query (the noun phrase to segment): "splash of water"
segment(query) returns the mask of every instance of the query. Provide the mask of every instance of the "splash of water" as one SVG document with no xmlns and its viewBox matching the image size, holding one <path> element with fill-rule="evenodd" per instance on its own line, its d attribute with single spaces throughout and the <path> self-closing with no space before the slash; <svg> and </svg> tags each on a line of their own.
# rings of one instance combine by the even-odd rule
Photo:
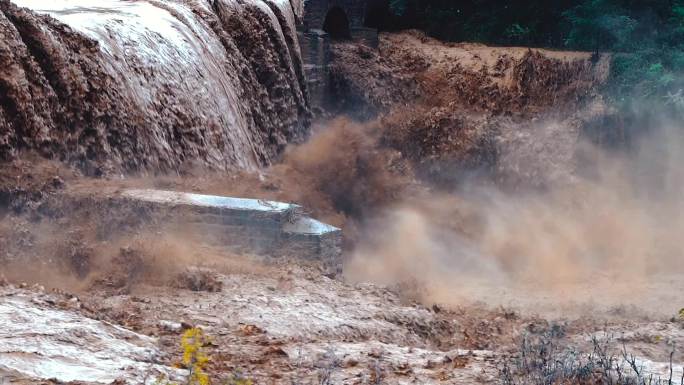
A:
<svg viewBox="0 0 684 385">
<path fill-rule="evenodd" d="M 2 34 L 3 70 L 0 75 L 8 95 L 0 106 L 0 156 L 7 158 L 27 149 L 74 162 L 93 173 L 149 168 L 165 170 L 178 168 L 186 159 L 219 168 L 253 168 L 270 163 L 289 142 L 299 140 L 307 135 L 309 114 L 301 62 L 295 35 L 295 14 L 289 1 L 258 0 L 243 2 L 223 0 L 210 3 L 202 1 L 66 1 L 6 0 L 0 3 L 0 23 L 4 26 Z"/>
</svg>

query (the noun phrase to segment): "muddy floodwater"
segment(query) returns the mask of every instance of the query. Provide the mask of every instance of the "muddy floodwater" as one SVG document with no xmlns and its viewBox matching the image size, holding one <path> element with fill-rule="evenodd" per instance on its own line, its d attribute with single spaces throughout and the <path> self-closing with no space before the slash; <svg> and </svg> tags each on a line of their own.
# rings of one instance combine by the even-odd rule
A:
<svg viewBox="0 0 684 385">
<path fill-rule="evenodd" d="M 295 34 L 295 15 L 289 1 L 240 3 L 231 1 L 205 2 L 89 1 L 20 1 L 0 3 L 2 31 L 3 72 L 0 77 L 8 84 L 11 96 L 0 114 L 0 156 L 7 159 L 22 150 L 31 150 L 77 163 L 90 173 L 100 174 L 111 171 L 147 167 L 175 169 L 187 158 L 221 168 L 234 166 L 250 168 L 269 164 L 288 142 L 303 138 L 308 132 L 308 109 L 300 55 Z M 27 7 L 36 13 L 30 12 L 18 7 Z"/>
<path fill-rule="evenodd" d="M 684 359 L 684 271 L 682 265 L 684 139 L 667 121 L 638 138 L 626 138 L 625 119 L 602 92 L 611 76 L 612 54 L 439 41 L 419 31 L 378 32 L 363 20 L 382 0 L 0 0 L 0 379 L 19 384 L 125 384 L 184 383 L 197 369 L 188 358 L 188 335 L 205 335 L 197 350 L 211 383 L 298 384 L 469 384 L 520 383 L 574 383 L 580 376 L 594 385 L 622 375 L 681 379 Z"/>
</svg>

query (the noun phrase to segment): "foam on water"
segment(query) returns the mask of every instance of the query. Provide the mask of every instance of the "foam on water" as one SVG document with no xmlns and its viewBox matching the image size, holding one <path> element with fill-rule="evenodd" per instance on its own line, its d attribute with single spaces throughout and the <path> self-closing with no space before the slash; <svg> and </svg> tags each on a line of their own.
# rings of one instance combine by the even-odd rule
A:
<svg viewBox="0 0 684 385">
<path fill-rule="evenodd" d="M 118 379 L 123 379 L 133 383 L 140 383 L 145 375 L 154 371 L 159 371 L 174 375 L 182 375 L 181 371 L 166 368 L 154 363 L 160 354 L 155 345 L 155 339 L 103 322 L 91 319 L 72 311 L 54 309 L 43 305 L 35 298 L 20 295 L 0 298 L 0 316 L 3 326 L 0 330 L 0 373 L 7 373 L 35 379 L 56 379 L 63 382 L 78 381 L 93 383 L 110 383 Z"/>
</svg>

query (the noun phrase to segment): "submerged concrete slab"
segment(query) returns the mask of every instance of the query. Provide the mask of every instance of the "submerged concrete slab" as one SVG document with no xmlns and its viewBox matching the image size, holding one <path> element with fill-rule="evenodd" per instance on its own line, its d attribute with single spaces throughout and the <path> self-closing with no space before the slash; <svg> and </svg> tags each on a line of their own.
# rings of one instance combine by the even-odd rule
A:
<svg viewBox="0 0 684 385">
<path fill-rule="evenodd" d="M 323 235 L 340 231 L 340 229 L 308 217 L 301 217 L 292 222 L 285 223 L 283 227 L 284 232 L 293 234 L 314 235 Z"/>
<path fill-rule="evenodd" d="M 322 260 L 328 263 L 338 264 L 341 251 L 342 234 L 340 229 L 304 215 L 301 206 L 289 203 L 270 201 L 148 189 L 129 189 L 120 192 L 120 198 L 144 203 L 169 214 L 208 243 L 251 253 L 270 256 L 286 256 Z"/>
<path fill-rule="evenodd" d="M 263 212 L 277 212 L 281 213 L 296 206 L 292 204 L 280 202 L 219 196 L 149 189 L 132 189 L 123 191 L 122 195 L 126 197 L 168 205 L 182 205 L 197 206 L 221 209 L 241 210 Z"/>
</svg>

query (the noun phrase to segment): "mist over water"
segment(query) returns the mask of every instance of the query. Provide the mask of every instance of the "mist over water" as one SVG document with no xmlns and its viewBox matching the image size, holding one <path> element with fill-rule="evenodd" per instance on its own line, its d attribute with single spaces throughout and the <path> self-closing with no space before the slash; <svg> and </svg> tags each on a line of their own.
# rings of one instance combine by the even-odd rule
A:
<svg viewBox="0 0 684 385">
<path fill-rule="evenodd" d="M 684 176 L 681 169 L 684 140 L 675 125 L 663 124 L 661 128 L 641 137 L 632 148 L 624 150 L 608 150 L 583 142 L 577 144 L 575 156 L 582 159 L 565 180 L 557 180 L 542 189 L 518 189 L 512 193 L 489 183 L 470 182 L 454 193 L 433 192 L 417 198 L 413 197 L 388 208 L 368 224 L 346 267 L 347 276 L 352 280 L 371 281 L 383 284 L 409 286 L 417 300 L 453 305 L 482 302 L 492 306 L 515 306 L 542 312 L 573 312 L 592 307 L 604 309 L 633 305 L 644 310 L 661 314 L 673 314 L 682 306 L 677 301 L 678 274 L 683 272 L 681 235 L 684 228 L 682 218 Z"/>
</svg>

